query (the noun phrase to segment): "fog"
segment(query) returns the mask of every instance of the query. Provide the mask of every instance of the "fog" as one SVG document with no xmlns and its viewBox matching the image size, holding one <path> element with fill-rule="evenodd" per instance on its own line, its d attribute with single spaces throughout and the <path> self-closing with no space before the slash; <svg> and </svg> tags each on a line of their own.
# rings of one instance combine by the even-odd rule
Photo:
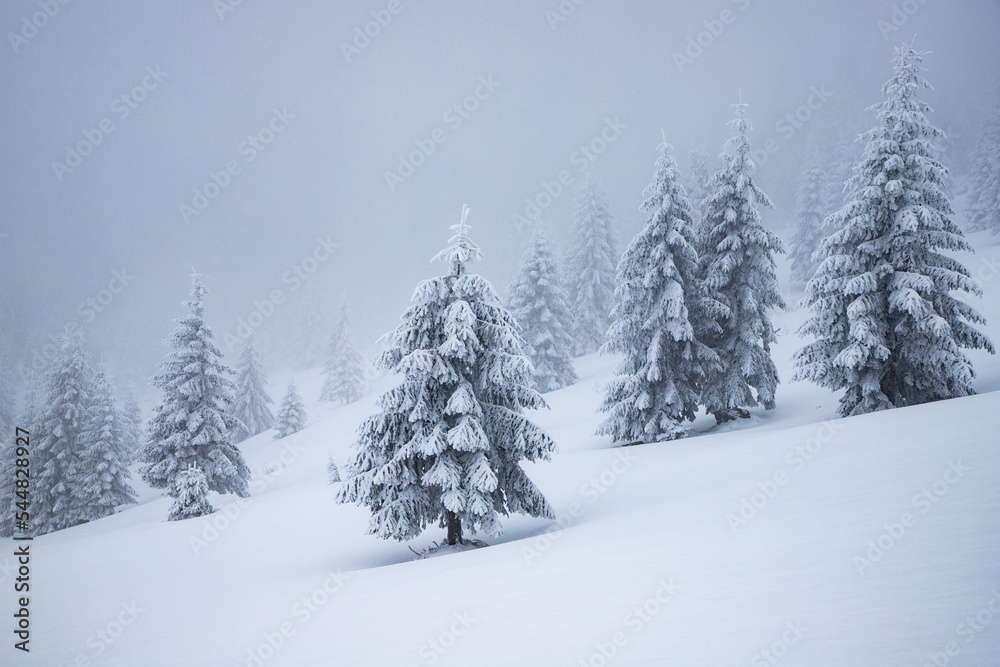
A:
<svg viewBox="0 0 1000 667">
<path fill-rule="evenodd" d="M 912 41 L 925 52 L 933 123 L 951 134 L 949 149 L 962 156 L 974 146 L 975 131 L 996 89 L 1000 3 L 983 1 L 699 2 L 418 2 L 409 0 L 344 3 L 244 0 L 97 3 L 17 0 L 0 4 L 1 48 L 0 307 L 4 339 L 21 369 L 46 367 L 44 348 L 68 326 L 84 328 L 93 357 L 108 363 L 117 381 L 144 384 L 166 352 L 162 343 L 184 311 L 193 268 L 210 288 L 205 312 L 230 362 L 237 349 L 226 342 L 255 311 L 263 355 L 274 370 L 286 365 L 290 331 L 310 310 L 332 316 L 345 299 L 359 343 L 369 355 L 378 336 L 394 327 L 417 282 L 442 269 L 429 263 L 468 203 L 474 238 L 486 255 L 478 269 L 503 293 L 519 261 L 531 200 L 557 239 L 568 233 L 578 189 L 591 174 L 611 200 L 622 246 L 641 225 L 639 207 L 663 136 L 685 169 L 692 145 L 717 156 L 727 139 L 735 102 L 747 102 L 758 159 L 757 183 L 775 200 L 764 221 L 782 236 L 793 213 L 797 179 L 811 146 L 826 134 L 863 131 L 874 123 L 864 109 L 879 100 L 895 45 Z"/>
</svg>

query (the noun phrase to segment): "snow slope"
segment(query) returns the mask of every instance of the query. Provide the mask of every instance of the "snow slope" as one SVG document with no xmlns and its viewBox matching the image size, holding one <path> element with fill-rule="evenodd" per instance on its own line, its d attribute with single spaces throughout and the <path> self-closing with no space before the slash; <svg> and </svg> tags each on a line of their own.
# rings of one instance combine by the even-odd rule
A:
<svg viewBox="0 0 1000 667">
<path fill-rule="evenodd" d="M 782 330 L 774 354 L 782 379 L 775 409 L 721 429 L 702 417 L 689 440 L 612 450 L 595 432 L 601 387 L 613 370 L 614 360 L 593 355 L 576 360 L 580 383 L 547 395 L 551 409 L 535 415 L 561 447 L 553 461 L 528 468 L 559 514 L 558 522 L 508 517 L 505 535 L 488 548 L 417 560 L 406 545 L 365 536 L 366 511 L 334 504 L 324 468 L 330 453 L 341 466 L 347 461 L 355 429 L 393 379 L 383 377 L 365 399 L 341 409 L 318 403 L 319 370 L 295 375 L 310 418 L 305 431 L 277 442 L 266 432 L 240 445 L 253 471 L 278 470 L 255 481 L 252 498 L 240 505 L 214 495 L 215 515 L 181 522 L 165 523 L 170 501 L 143 487 L 140 504 L 109 518 L 35 539 L 32 549 L 31 655 L 15 651 L 9 629 L 0 651 L 2 665 L 400 665 L 944 665 L 1000 665 L 1000 362 L 993 356 L 973 354 L 978 374 L 978 396 L 835 421 L 836 396 L 808 384 L 791 383 L 790 355 L 802 342 L 792 334 L 805 313 L 793 311 L 775 316 Z M 962 258 L 983 283 L 987 298 L 975 304 L 989 319 L 987 332 L 1000 343 L 1000 249 L 995 238 L 974 234 L 978 256 Z M 7 619 L 14 610 L 12 540 L 0 540 L 0 610 Z M 410 546 L 419 551 L 443 537 L 443 529 L 430 529 Z M 289 378 L 276 377 L 272 396 Z"/>
</svg>

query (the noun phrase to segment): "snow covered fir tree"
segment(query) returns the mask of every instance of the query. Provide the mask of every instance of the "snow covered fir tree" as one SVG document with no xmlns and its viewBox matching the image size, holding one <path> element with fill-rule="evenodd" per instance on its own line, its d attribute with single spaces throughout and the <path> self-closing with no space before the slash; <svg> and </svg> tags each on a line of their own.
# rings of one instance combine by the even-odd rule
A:
<svg viewBox="0 0 1000 667">
<path fill-rule="evenodd" d="M 280 439 L 301 431 L 305 426 L 307 418 L 303 402 L 299 395 L 294 380 L 289 384 L 285 395 L 280 406 L 275 427 L 275 434 L 274 439 Z"/>
<path fill-rule="evenodd" d="M 162 401 L 155 409 L 148 428 L 148 439 L 141 456 L 141 476 L 153 488 L 163 489 L 171 497 L 177 497 L 177 476 L 194 465 L 202 469 L 209 489 L 221 494 L 234 493 L 242 497 L 248 496 L 249 469 L 240 451 L 230 440 L 237 423 L 232 414 L 234 383 L 228 378 L 235 372 L 221 362 L 221 353 L 214 343 L 214 335 L 204 316 L 203 298 L 208 292 L 197 273 L 192 275 L 191 299 L 185 304 L 191 312 L 178 321 L 178 326 L 167 340 L 172 350 L 167 361 L 160 363 L 161 373 L 153 378 L 152 384 L 163 392 Z"/>
<path fill-rule="evenodd" d="M 611 435 L 614 442 L 627 444 L 677 439 L 687 434 L 681 422 L 694 419 L 707 370 L 717 365 L 716 354 L 695 335 L 711 325 L 713 310 L 719 311 L 720 305 L 706 297 L 699 279 L 698 257 L 694 242 L 694 215 L 669 146 L 665 141 L 660 146 L 653 182 L 645 188 L 642 210 L 647 213 L 647 223 L 625 250 L 618 268 L 617 304 L 612 313 L 613 321 L 603 351 L 620 354 L 623 358 L 615 377 L 607 388 L 602 410 L 611 414 L 599 427 L 599 433 Z"/>
<path fill-rule="evenodd" d="M 922 53 L 906 45 L 896 48 L 891 79 L 882 86 L 883 101 L 873 107 L 878 124 L 864 135 L 866 149 L 850 183 L 850 197 L 826 224 L 836 231 L 822 241 L 818 254 L 822 262 L 807 288 L 806 299 L 813 312 L 799 332 L 816 338 L 795 354 L 796 378 L 807 379 L 835 391 L 842 390 L 840 413 L 848 416 L 973 394 L 974 370 L 962 348 L 994 350 L 990 340 L 971 325 L 985 323 L 981 316 L 953 292 L 982 293 L 964 265 L 941 251 L 967 252 L 972 250 L 952 218 L 954 212 L 944 190 L 945 170 L 937 158 L 934 142 L 943 135 L 926 117 L 931 108 L 917 96 L 921 88 L 930 88 L 921 73 Z"/>
<path fill-rule="evenodd" d="M 328 459 L 327 470 L 328 483 L 336 483 L 342 481 L 339 470 L 332 456 Z"/>
<path fill-rule="evenodd" d="M 973 159 L 972 174 L 969 190 L 968 222 L 971 230 L 991 230 L 993 234 L 1000 234 L 1000 90 L 997 90 L 995 101 L 983 122 L 978 135 L 976 149 Z"/>
<path fill-rule="evenodd" d="M 567 304 L 568 296 L 561 286 L 560 276 L 541 223 L 537 223 L 518 273 L 509 288 L 508 309 L 518 324 L 524 343 L 524 351 L 532 361 L 534 386 L 539 392 L 546 393 L 575 383 L 578 379 L 572 364 L 574 342 L 568 330 L 572 325 L 572 318 Z"/>
<path fill-rule="evenodd" d="M 566 265 L 569 302 L 575 321 L 573 332 L 577 354 L 586 354 L 597 350 L 603 345 L 610 320 L 610 312 L 614 305 L 615 269 L 618 260 L 613 219 L 607 199 L 591 178 L 586 183 L 577 201 L 572 234 Z"/>
<path fill-rule="evenodd" d="M 176 496 L 168 516 L 168 521 L 174 521 L 208 515 L 215 511 L 207 497 L 209 491 L 205 473 L 195 464 L 191 464 L 188 468 L 183 470 L 177 475 L 176 484 Z"/>
<path fill-rule="evenodd" d="M 259 360 L 252 336 L 247 339 L 238 362 L 233 411 L 233 415 L 237 421 L 232 440 L 234 442 L 239 442 L 271 428 L 275 420 L 269 406 L 273 401 L 266 391 L 267 380 L 263 366 Z"/>
<path fill-rule="evenodd" d="M 796 217 L 796 229 L 790 244 L 791 278 L 798 281 L 807 281 L 814 273 L 816 266 L 813 255 L 824 235 L 823 223 L 829 212 L 830 207 L 825 195 L 828 190 L 828 177 L 818 159 L 813 159 L 804 171 L 797 198 Z"/>
<path fill-rule="evenodd" d="M 775 272 L 774 254 L 784 252 L 780 238 L 762 225 L 760 207 L 772 207 L 769 197 L 754 184 L 746 105 L 742 101 L 736 105 L 736 118 L 730 123 L 735 133 L 727 145 L 723 168 L 713 176 L 710 196 L 706 202 L 700 263 L 705 284 L 709 294 L 724 306 L 725 314 L 716 320 L 720 328 L 705 341 L 719 356 L 720 370 L 710 374 L 702 394 L 702 402 L 719 423 L 750 416 L 746 408 L 762 404 L 767 410 L 774 407 L 778 374 L 771 357 L 770 346 L 776 339 L 768 309 L 784 307 Z"/>
<path fill-rule="evenodd" d="M 87 423 L 80 436 L 78 467 L 78 479 L 72 482 L 87 511 L 87 520 L 97 519 L 114 513 L 118 506 L 136 502 L 136 494 L 130 483 L 131 475 L 126 466 L 130 461 L 129 442 L 130 425 L 116 404 L 112 385 L 105 368 L 96 372 L 92 382 Z"/>
<path fill-rule="evenodd" d="M 388 348 L 377 361 L 380 367 L 403 375 L 402 383 L 379 397 L 379 411 L 361 425 L 356 452 L 336 498 L 342 503 L 354 503 L 372 510 L 368 532 L 384 539 L 409 540 L 432 524 L 447 529 L 447 544 L 462 544 L 467 534 L 501 535 L 500 516 L 513 512 L 548 518 L 555 516 L 548 502 L 519 465 L 519 461 L 548 460 L 556 447 L 550 437 L 525 417 L 524 410 L 544 407 L 543 399 L 531 386 L 531 363 L 523 354 L 515 322 L 486 278 L 468 272 L 468 265 L 483 255 L 469 236 L 468 207 L 464 208 L 449 245 L 434 258 L 449 265 L 448 274 L 420 282 L 398 328 L 387 337 Z"/>
<path fill-rule="evenodd" d="M 22 487 L 19 496 L 15 477 L 17 475 L 13 474 L 0 475 L 0 537 L 12 537 L 15 533 L 15 525 L 16 511 L 24 511 L 16 509 L 16 502 L 31 501 L 30 483 L 27 491 Z M 14 423 L 29 432 L 29 444 L 32 438 L 37 438 L 41 435 L 37 428 L 40 411 L 39 404 L 39 378 L 32 372 L 27 379 L 23 406 Z M 14 471 L 17 463 L 16 437 L 0 438 L 0 465 L 5 470 Z M 27 528 L 16 531 L 20 535 L 31 534 L 30 523 Z M 33 509 L 29 504 L 29 514 Z"/>
<path fill-rule="evenodd" d="M 684 182 L 690 203 L 693 211 L 696 233 L 700 231 L 701 223 L 703 216 L 705 203 L 711 193 L 709 189 L 712 177 L 714 173 L 713 162 L 705 150 L 696 147 L 691 149 L 689 153 L 689 168 L 688 175 Z"/>
<path fill-rule="evenodd" d="M 122 415 L 125 421 L 125 447 L 126 455 L 125 459 L 128 464 L 135 462 L 141 451 L 144 438 L 144 426 L 141 409 L 135 397 L 134 391 L 130 386 L 122 403 Z"/>
<path fill-rule="evenodd" d="M 359 399 L 363 394 L 365 383 L 365 365 L 363 359 L 356 349 L 351 332 L 346 303 L 341 306 L 340 318 L 330 335 L 327 341 L 323 371 L 325 378 L 319 399 L 341 405 L 346 405 Z"/>
</svg>

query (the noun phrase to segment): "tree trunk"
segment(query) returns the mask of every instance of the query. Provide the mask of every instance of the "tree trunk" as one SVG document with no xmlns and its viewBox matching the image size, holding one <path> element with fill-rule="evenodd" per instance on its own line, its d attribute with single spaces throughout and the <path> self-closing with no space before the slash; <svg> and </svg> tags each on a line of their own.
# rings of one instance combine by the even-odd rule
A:
<svg viewBox="0 0 1000 667">
<path fill-rule="evenodd" d="M 448 535 L 447 539 L 449 545 L 462 544 L 462 528 L 461 521 L 457 514 L 450 511 L 446 511 L 446 516 Z"/>
</svg>

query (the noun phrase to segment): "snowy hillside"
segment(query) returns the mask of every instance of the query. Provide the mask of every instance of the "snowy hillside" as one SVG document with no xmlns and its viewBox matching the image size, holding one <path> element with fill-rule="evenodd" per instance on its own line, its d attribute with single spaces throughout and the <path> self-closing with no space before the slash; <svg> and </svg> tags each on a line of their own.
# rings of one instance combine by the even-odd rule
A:
<svg viewBox="0 0 1000 667">
<path fill-rule="evenodd" d="M 615 360 L 592 355 L 575 360 L 579 383 L 545 396 L 552 409 L 534 415 L 560 446 L 552 462 L 528 470 L 557 510 L 557 522 L 513 516 L 504 520 L 505 534 L 488 548 L 418 560 L 407 545 L 366 537 L 367 512 L 333 502 L 335 487 L 326 483 L 326 459 L 347 462 L 358 425 L 393 378 L 382 378 L 363 400 L 339 409 L 317 402 L 322 380 L 318 369 L 295 376 L 310 419 L 306 430 L 276 442 L 268 431 L 240 444 L 254 475 L 250 500 L 212 496 L 216 514 L 180 522 L 164 522 L 170 501 L 140 484 L 140 504 L 110 517 L 37 538 L 32 544 L 32 653 L 27 657 L 4 643 L 1 663 L 13 665 L 591 665 L 1000 665 L 1000 361 L 985 354 L 972 354 L 979 375 L 977 396 L 835 421 L 836 396 L 807 383 L 788 383 L 801 310 L 776 314 L 780 340 L 773 353 L 782 379 L 776 409 L 721 428 L 701 417 L 690 439 L 616 450 L 593 432 L 601 418 L 597 409 Z M 995 238 L 982 233 L 971 235 L 979 254 L 964 259 L 987 293 L 977 306 L 989 320 L 987 333 L 1000 340 L 1000 249 Z M 13 540 L 1 540 L 4 587 L 14 578 Z M 420 551 L 443 537 L 443 529 L 430 529 L 408 546 Z M 272 395 L 290 378 L 274 379 Z"/>
</svg>

